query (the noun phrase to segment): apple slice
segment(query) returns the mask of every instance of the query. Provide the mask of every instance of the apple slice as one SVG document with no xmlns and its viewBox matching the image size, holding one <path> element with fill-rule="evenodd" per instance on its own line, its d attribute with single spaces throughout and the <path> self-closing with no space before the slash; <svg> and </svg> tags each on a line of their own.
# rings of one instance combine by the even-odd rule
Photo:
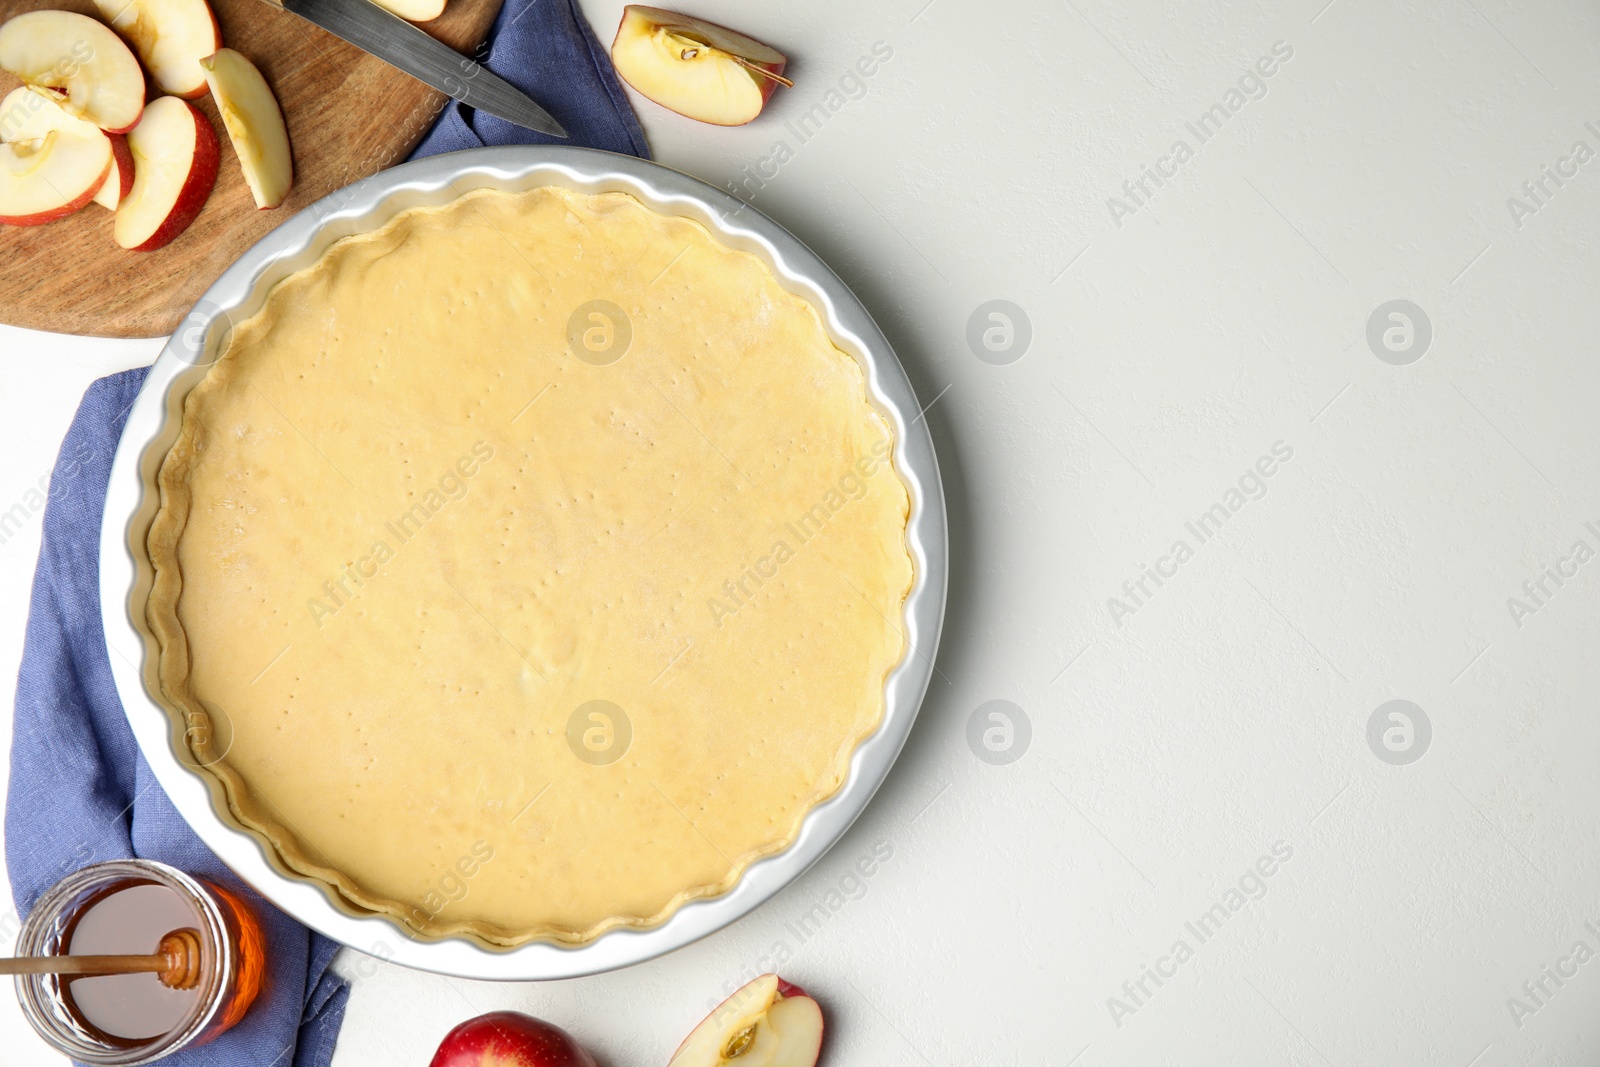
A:
<svg viewBox="0 0 1600 1067">
<path fill-rule="evenodd" d="M 651 100 L 685 116 L 713 124 L 728 126 L 747 124 L 758 115 L 778 84 L 793 86 L 782 74 L 787 58 L 769 46 L 725 27 L 670 11 L 639 5 L 626 6 L 611 51 L 616 69 L 628 84 Z"/>
<path fill-rule="evenodd" d="M 51 129 L 40 138 L 0 143 L 0 224 L 27 226 L 44 224 L 79 210 L 93 198 L 108 177 L 111 166 L 111 146 L 103 133 L 95 140 Z"/>
<path fill-rule="evenodd" d="M 729 997 L 692 1031 L 669 1061 L 669 1067 L 720 1067 L 735 1062 L 740 1067 L 813 1067 L 820 1054 L 824 1023 L 819 1005 L 801 989 L 770 973 L 752 980 Z"/>
<path fill-rule="evenodd" d="M 250 60 L 232 49 L 223 48 L 201 61 L 212 94 L 218 105 L 225 129 L 238 157 L 244 176 L 259 209 L 272 209 L 282 204 L 293 181 L 293 165 L 288 135 L 281 109 L 266 80 Z"/>
<path fill-rule="evenodd" d="M 38 140 L 53 130 L 92 140 L 96 137 L 107 138 L 111 143 L 112 160 L 110 172 L 92 201 L 113 210 L 133 184 L 133 167 L 125 136 L 105 133 L 92 123 L 72 116 L 50 98 L 20 86 L 0 101 L 0 140 L 11 142 Z"/>
<path fill-rule="evenodd" d="M 374 0 L 382 7 L 403 18 L 413 22 L 426 22 L 438 17 L 446 7 L 446 0 Z"/>
<path fill-rule="evenodd" d="M 127 136 L 134 163 L 134 187 L 116 210 L 113 238 L 120 247 L 136 251 L 150 251 L 163 247 L 179 235 L 197 216 L 215 185 L 219 163 L 219 141 L 208 119 L 191 105 L 178 97 L 164 96 L 150 102 L 137 126 Z"/>
<path fill-rule="evenodd" d="M 19 15 L 0 26 L 0 67 L 18 76 L 25 84 L 61 105 L 71 115 L 90 122 L 110 133 L 125 133 L 138 122 L 145 100 L 145 76 L 129 48 L 106 26 L 82 14 L 53 10 L 38 10 Z"/>
<path fill-rule="evenodd" d="M 222 38 L 214 15 L 206 0 L 95 0 L 95 5 L 110 25 L 132 44 L 159 89 L 166 93 L 191 99 L 204 95 L 208 86 L 199 62 L 222 46 Z"/>
<path fill-rule="evenodd" d="M 132 154 L 125 135 L 107 134 L 112 143 L 113 161 L 111 173 L 94 198 L 94 203 L 114 211 L 131 190 L 134 182 L 134 166 Z"/>
</svg>

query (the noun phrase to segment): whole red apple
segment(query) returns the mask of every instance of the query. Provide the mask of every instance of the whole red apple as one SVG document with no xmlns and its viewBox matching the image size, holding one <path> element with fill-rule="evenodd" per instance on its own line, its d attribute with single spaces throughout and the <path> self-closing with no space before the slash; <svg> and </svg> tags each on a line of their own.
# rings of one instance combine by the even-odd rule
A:
<svg viewBox="0 0 1600 1067">
<path fill-rule="evenodd" d="M 497 1011 L 479 1016 L 458 1025 L 445 1036 L 431 1062 L 430 1067 L 596 1067 L 595 1061 L 570 1035 L 558 1027 L 521 1013 L 506 1011 Z"/>
</svg>

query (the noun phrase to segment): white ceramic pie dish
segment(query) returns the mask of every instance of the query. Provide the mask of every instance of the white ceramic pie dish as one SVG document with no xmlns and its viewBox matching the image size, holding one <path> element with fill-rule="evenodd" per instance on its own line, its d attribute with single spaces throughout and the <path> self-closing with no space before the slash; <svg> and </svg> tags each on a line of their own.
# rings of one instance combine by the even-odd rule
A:
<svg viewBox="0 0 1600 1067">
<path fill-rule="evenodd" d="M 755 209 L 705 183 L 649 161 L 587 149 L 532 146 L 469 150 L 406 164 L 349 186 L 294 216 L 243 255 L 205 294 L 161 352 L 131 410 L 111 472 L 102 532 L 99 588 L 110 666 L 134 736 L 158 780 L 201 839 L 239 876 L 284 912 L 343 944 L 414 968 L 478 979 L 535 980 L 582 976 L 627 966 L 677 949 L 736 921 L 796 879 L 840 838 L 882 783 L 909 734 L 931 677 L 943 618 L 948 555 L 944 501 L 933 446 L 912 387 L 887 341 L 851 291 L 801 242 Z M 626 191 L 657 212 L 695 219 L 727 245 L 752 253 L 766 263 L 783 286 L 813 303 L 838 347 L 858 360 L 866 373 L 869 398 L 895 429 L 895 466 L 908 487 L 912 505 L 906 539 L 917 571 L 901 619 L 909 650 L 886 682 L 886 711 L 880 727 L 854 752 L 847 781 L 832 798 L 811 811 L 790 847 L 751 866 L 729 893 L 685 905 L 652 929 L 616 929 L 578 948 L 539 941 L 504 950 L 463 938 L 420 940 L 389 917 L 356 909 L 327 886 L 287 870 L 266 841 L 231 819 L 217 780 L 196 766 L 177 718 L 159 702 L 155 671 L 158 647 L 143 614 L 153 575 L 144 542 L 158 503 L 154 476 L 178 432 L 183 400 L 220 353 L 231 325 L 256 313 L 273 284 L 316 261 L 338 238 L 377 229 L 402 209 L 443 204 L 479 187 L 520 192 L 549 184 L 584 192 Z"/>
</svg>

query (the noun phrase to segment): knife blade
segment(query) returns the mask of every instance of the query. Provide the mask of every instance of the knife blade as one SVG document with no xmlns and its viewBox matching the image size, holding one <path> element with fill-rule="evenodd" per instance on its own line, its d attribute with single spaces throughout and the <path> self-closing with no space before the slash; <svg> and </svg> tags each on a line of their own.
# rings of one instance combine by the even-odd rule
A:
<svg viewBox="0 0 1600 1067">
<path fill-rule="evenodd" d="M 412 24 L 369 0 L 264 0 L 309 21 L 459 101 L 526 128 L 565 139 L 568 134 L 549 113 L 521 91 L 474 60 L 459 53 Z"/>
</svg>

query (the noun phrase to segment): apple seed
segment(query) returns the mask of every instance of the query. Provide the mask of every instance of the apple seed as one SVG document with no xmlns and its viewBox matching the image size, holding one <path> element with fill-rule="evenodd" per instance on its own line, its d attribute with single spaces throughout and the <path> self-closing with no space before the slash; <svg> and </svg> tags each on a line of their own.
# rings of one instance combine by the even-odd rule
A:
<svg viewBox="0 0 1600 1067">
<path fill-rule="evenodd" d="M 730 1059 L 736 1058 L 746 1052 L 754 1042 L 755 1031 L 758 1024 L 753 1023 L 732 1037 L 723 1050 L 723 1059 Z"/>
</svg>

